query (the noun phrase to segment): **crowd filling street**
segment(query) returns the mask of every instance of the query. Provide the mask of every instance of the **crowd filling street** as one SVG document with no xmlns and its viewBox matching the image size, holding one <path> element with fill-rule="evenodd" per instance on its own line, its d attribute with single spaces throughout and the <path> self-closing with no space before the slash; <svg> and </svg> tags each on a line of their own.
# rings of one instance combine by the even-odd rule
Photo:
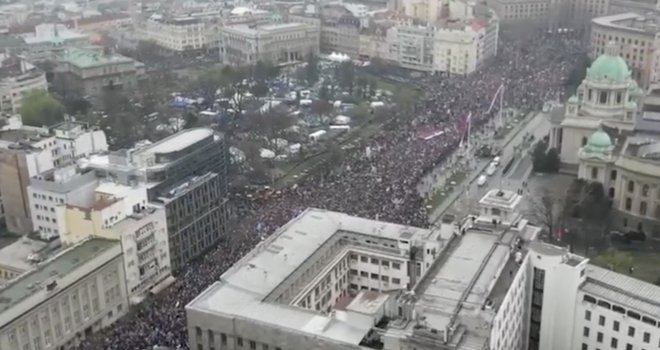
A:
<svg viewBox="0 0 660 350">
<path fill-rule="evenodd" d="M 256 245 L 259 241 L 308 207 L 313 207 L 349 213 L 353 215 L 415 226 L 429 226 L 425 205 L 415 187 L 422 177 L 452 154 L 458 146 L 469 122 L 474 131 L 482 130 L 497 111 L 497 107 L 487 113 L 494 95 L 501 84 L 505 84 L 504 106 L 525 110 L 540 109 L 544 102 L 562 97 L 567 77 L 580 56 L 580 48 L 577 42 L 563 37 L 548 37 L 541 40 L 501 41 L 499 55 L 480 70 L 468 76 L 432 76 L 422 80 L 423 91 L 414 106 L 412 115 L 395 115 L 374 138 L 364 140 L 357 150 L 346 154 L 343 160 L 333 169 L 322 174 L 310 175 L 293 187 L 281 190 L 266 200 L 249 202 L 231 215 L 236 218 L 230 224 L 229 238 L 203 257 L 185 268 L 172 286 L 155 296 L 150 297 L 111 327 L 89 337 L 81 344 L 80 349 L 151 349 L 158 344 L 176 349 L 187 349 L 187 333 L 184 307 L 193 298 L 215 281 L 235 262 Z M 445 130 L 442 135 L 425 140 L 417 136 L 420 130 Z"/>
</svg>

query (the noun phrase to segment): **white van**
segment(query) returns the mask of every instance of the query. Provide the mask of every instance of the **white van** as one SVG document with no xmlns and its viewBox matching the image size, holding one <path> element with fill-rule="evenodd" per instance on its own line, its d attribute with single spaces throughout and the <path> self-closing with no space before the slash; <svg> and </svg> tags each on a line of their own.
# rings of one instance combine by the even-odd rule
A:
<svg viewBox="0 0 660 350">
<path fill-rule="evenodd" d="M 497 156 L 493 158 L 492 163 L 493 165 L 494 163 L 496 167 L 497 166 L 500 164 L 500 158 L 501 157 Z"/>
<path fill-rule="evenodd" d="M 480 187 L 486 184 L 487 180 L 487 176 L 486 175 L 482 175 L 478 178 L 477 183 L 477 185 Z"/>
<path fill-rule="evenodd" d="M 489 176 L 491 176 L 495 173 L 496 169 L 496 166 L 493 166 L 495 165 L 491 163 L 486 170 L 486 174 Z"/>
</svg>

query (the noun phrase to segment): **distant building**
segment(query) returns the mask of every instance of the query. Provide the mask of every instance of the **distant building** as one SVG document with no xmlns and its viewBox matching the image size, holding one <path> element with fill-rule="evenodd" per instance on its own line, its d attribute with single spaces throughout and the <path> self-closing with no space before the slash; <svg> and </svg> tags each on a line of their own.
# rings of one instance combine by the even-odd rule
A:
<svg viewBox="0 0 660 350">
<path fill-rule="evenodd" d="M 220 45 L 220 54 L 222 63 L 233 65 L 246 65 L 254 64 L 259 61 L 268 61 L 278 65 L 304 61 L 308 54 L 319 54 L 319 29 L 303 23 L 283 23 L 253 27 L 243 25 L 227 26 L 220 29 L 221 40 Z"/>
<path fill-rule="evenodd" d="M 535 241 L 540 229 L 531 225 L 518 212 L 521 196 L 513 192 L 493 189 L 479 201 L 479 214 L 456 223 L 443 223 L 429 230 L 358 218 L 345 214 L 310 208 L 274 233 L 252 250 L 186 306 L 189 347 L 206 350 L 219 347 L 229 349 L 380 349 L 497 350 L 530 349 L 543 350 L 608 348 L 635 349 L 650 348 L 660 340 L 657 329 L 660 318 L 660 287 L 590 264 L 589 260 L 555 246 Z"/>
<path fill-rule="evenodd" d="M 89 45 L 89 40 L 87 35 L 79 33 L 69 29 L 65 26 L 61 24 L 42 23 L 36 26 L 34 34 L 26 34 L 21 36 L 25 44 L 27 57 L 31 60 L 36 61 L 53 59 L 54 55 L 58 54 L 64 50 L 77 47 L 83 47 Z"/>
<path fill-rule="evenodd" d="M 177 54 L 195 54 L 201 52 L 207 48 L 206 26 L 203 20 L 196 18 L 185 17 L 177 18 L 168 18 L 154 13 L 139 30 L 144 40 L 150 41 L 167 51 Z"/>
<path fill-rule="evenodd" d="M 132 59 L 99 47 L 85 47 L 68 49 L 57 55 L 56 67 L 53 82 L 53 88 L 63 96 L 98 97 L 102 95 L 105 89 L 109 88 L 129 90 L 137 87 L 138 63 Z"/>
<path fill-rule="evenodd" d="M 360 40 L 359 36 L 361 27 L 359 18 L 355 16 L 342 5 L 338 4 L 320 6 L 319 13 L 309 14 L 290 14 L 288 18 L 290 22 L 304 23 L 320 29 L 320 51 L 329 54 L 333 52 L 345 54 L 352 58 L 359 58 Z"/>
<path fill-rule="evenodd" d="M 48 86 L 44 72 L 20 57 L 10 55 L 0 54 L 0 112 L 11 115 L 17 113 L 22 101 L 23 97 L 31 91 L 36 90 L 41 90 L 46 91 Z"/>
<path fill-rule="evenodd" d="M 72 348 L 82 339 L 103 328 L 109 326 L 128 311 L 127 291 L 125 285 L 123 256 L 119 242 L 97 238 L 92 238 L 69 248 L 40 264 L 30 271 L 16 278 L 0 290 L 0 348 L 5 349 L 34 349 L 51 350 Z"/>
<path fill-rule="evenodd" d="M 652 14 L 646 15 L 641 15 L 634 13 L 628 12 L 619 14 L 594 18 L 591 23 L 590 56 L 594 59 L 605 53 L 606 46 L 612 42 L 619 46 L 619 53 L 632 71 L 632 77 L 638 81 L 643 87 L 648 87 L 650 82 L 653 68 L 653 53 L 658 50 L 653 46 L 656 35 L 660 34 L 660 17 Z"/>
<path fill-rule="evenodd" d="M 42 259 L 42 253 L 47 250 L 48 244 L 44 242 L 30 239 L 25 236 L 15 242 L 1 249 L 0 250 L 0 289 L 8 282 L 24 273 L 33 269 Z"/>
<path fill-rule="evenodd" d="M 147 294 L 157 288 L 162 283 L 166 283 L 171 274 L 167 228 L 164 208 L 150 205 L 147 201 L 147 188 L 143 185 L 127 186 L 110 182 L 102 182 L 93 190 L 94 198 L 80 198 L 80 200 L 70 200 L 68 204 L 57 206 L 57 219 L 61 243 L 65 245 L 72 245 L 84 240 L 91 236 L 96 236 L 119 241 L 122 249 L 127 291 L 131 304 L 138 304 Z"/>
<path fill-rule="evenodd" d="M 527 26 L 531 29 L 536 28 L 554 31 L 566 29 L 588 32 L 590 19 L 608 14 L 610 0 L 579 0 L 575 1 L 571 0 L 487 0 L 488 7 L 494 10 L 503 25 L 518 25 L 522 24 Z"/>
<path fill-rule="evenodd" d="M 23 129 L 0 131 L 0 192 L 5 213 L 5 221 L 9 230 L 16 233 L 25 234 L 33 232 L 32 210 L 42 211 L 35 214 L 48 218 L 60 198 L 41 193 L 44 197 L 35 197 L 36 193 L 28 194 L 28 187 L 32 178 L 55 168 L 69 164 L 82 157 L 108 150 L 104 132 L 96 130 L 89 130 L 84 123 L 64 122 L 48 128 L 23 127 Z M 47 206 L 43 203 L 39 203 L 40 198 L 51 203 Z"/>
</svg>

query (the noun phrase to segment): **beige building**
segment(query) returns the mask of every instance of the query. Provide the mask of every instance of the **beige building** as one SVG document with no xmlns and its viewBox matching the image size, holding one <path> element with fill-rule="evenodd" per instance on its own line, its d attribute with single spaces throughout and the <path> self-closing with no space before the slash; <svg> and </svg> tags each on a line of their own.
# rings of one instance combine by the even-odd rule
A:
<svg viewBox="0 0 660 350">
<path fill-rule="evenodd" d="M 38 350 L 55 350 L 71 348 L 80 342 L 80 340 L 105 327 L 109 326 L 128 311 L 128 302 L 125 284 L 122 252 L 119 242 L 97 238 L 92 238 L 65 250 L 12 281 L 0 291 L 0 348 L 5 349 Z"/>
<path fill-rule="evenodd" d="M 167 18 L 158 14 L 154 14 L 137 30 L 144 40 L 150 41 L 167 51 L 178 54 L 198 52 L 205 49 L 207 45 L 206 27 L 205 22 L 198 18 L 180 17 L 182 18 Z"/>
<path fill-rule="evenodd" d="M 242 25 L 236 26 L 227 26 L 220 29 L 221 38 L 220 49 L 220 55 L 223 63 L 233 65 L 247 65 L 254 64 L 258 61 L 269 61 L 275 64 L 285 64 L 294 62 L 303 61 L 308 54 L 319 54 L 319 29 L 304 23 L 283 23 L 252 27 Z"/>
<path fill-rule="evenodd" d="M 590 41 L 590 51 L 592 59 L 603 54 L 608 43 L 613 42 L 619 47 L 619 54 L 625 61 L 632 71 L 632 76 L 644 87 L 648 87 L 651 80 L 653 65 L 653 54 L 655 50 L 654 42 L 656 34 L 660 32 L 660 23 L 655 16 L 645 16 L 630 12 L 621 14 L 595 18 L 592 21 Z"/>
<path fill-rule="evenodd" d="M 66 50 L 57 56 L 57 60 L 53 85 L 54 89 L 64 96 L 85 96 L 100 97 L 105 89 L 110 87 L 129 90 L 137 87 L 137 79 L 139 63 L 132 59 L 98 47 L 89 47 L 85 48 L 73 48 Z"/>
<path fill-rule="evenodd" d="M 46 91 L 48 87 L 45 74 L 43 71 L 21 58 L 4 54 L 0 54 L 0 112 L 11 114 L 15 114 L 21 106 L 21 102 L 24 96 L 31 91 L 36 90 L 42 90 Z"/>
<path fill-rule="evenodd" d="M 119 241 L 123 252 L 126 286 L 131 303 L 138 304 L 148 293 L 159 289 L 160 284 L 167 281 L 171 274 L 167 228 L 164 208 L 148 204 L 146 187 L 137 185 L 132 187 L 104 181 L 94 191 L 94 197 L 89 201 L 81 200 L 80 202 L 72 201 L 66 205 L 61 205 L 56 208 L 61 244 L 68 245 L 75 244 L 92 236 L 96 236 Z"/>
</svg>

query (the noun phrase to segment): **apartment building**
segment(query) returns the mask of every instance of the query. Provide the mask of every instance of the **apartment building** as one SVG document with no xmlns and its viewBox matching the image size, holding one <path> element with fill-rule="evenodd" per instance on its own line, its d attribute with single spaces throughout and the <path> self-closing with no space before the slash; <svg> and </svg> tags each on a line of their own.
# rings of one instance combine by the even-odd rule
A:
<svg viewBox="0 0 660 350">
<path fill-rule="evenodd" d="M 206 24 L 202 19 L 191 17 L 175 17 L 171 18 L 158 14 L 154 14 L 138 29 L 144 40 L 150 41 L 167 51 L 176 54 L 195 54 L 207 48 Z"/>
<path fill-rule="evenodd" d="M 101 131 L 88 129 L 84 123 L 64 122 L 48 128 L 24 127 L 20 129 L 0 131 L 0 192 L 5 213 L 5 221 L 9 230 L 16 233 L 25 234 L 35 231 L 32 219 L 34 205 L 39 205 L 42 212 L 33 214 L 51 218 L 44 210 L 52 210 L 54 205 L 62 198 L 58 196 L 53 196 L 43 193 L 36 196 L 28 190 L 32 178 L 61 166 L 67 165 L 81 157 L 108 150 L 105 134 Z M 45 203 L 39 203 L 40 200 L 49 201 L 51 205 L 46 207 Z M 53 232 L 39 232 L 48 236 Z"/>
<path fill-rule="evenodd" d="M 220 43 L 220 54 L 222 63 L 233 65 L 246 65 L 254 64 L 258 61 L 268 61 L 279 65 L 302 61 L 310 54 L 318 55 L 320 33 L 318 28 L 302 23 L 281 23 L 252 27 L 241 25 L 224 27 L 220 29 L 221 38 Z"/>
<path fill-rule="evenodd" d="M 109 326 L 128 311 L 127 293 L 124 281 L 124 266 L 121 248 L 119 242 L 97 238 L 91 238 L 65 250 L 12 281 L 0 290 L 0 349 L 51 350 L 72 348 L 87 336 L 105 327 Z"/>
<path fill-rule="evenodd" d="M 69 48 L 56 56 L 56 66 L 53 81 L 53 88 L 63 96 L 92 97 L 100 97 L 107 88 L 130 90 L 137 87 L 137 81 L 139 62 L 106 49 L 98 47 L 87 47 L 83 48 Z"/>
<path fill-rule="evenodd" d="M 588 32 L 589 28 L 589 22 L 592 18 L 606 15 L 608 12 L 610 0 L 580 0 L 576 1 L 562 0 L 487 0 L 488 7 L 494 10 L 503 25 L 526 25 L 531 29 L 536 28 L 554 31 L 561 29 L 571 29 L 582 32 Z"/>
<path fill-rule="evenodd" d="M 88 203 L 93 200 L 95 188 L 100 184 L 95 173 L 89 171 L 81 173 L 76 165 L 69 165 L 43 172 L 31 178 L 27 189 L 32 222 L 34 230 L 39 232 L 41 238 L 47 240 L 59 237 L 60 233 L 58 223 L 56 209 L 59 206 L 75 203 Z"/>
<path fill-rule="evenodd" d="M 619 54 L 625 61 L 632 72 L 632 77 L 645 87 L 650 84 L 653 67 L 653 54 L 656 50 L 654 44 L 655 37 L 660 31 L 660 17 L 652 15 L 641 15 L 630 12 L 595 18 L 591 22 L 590 45 L 590 55 L 593 59 L 605 53 L 605 49 L 609 43 L 613 43 L 619 47 Z"/>
<path fill-rule="evenodd" d="M 6 113 L 11 115 L 16 114 L 21 106 L 21 102 L 24 96 L 31 91 L 36 90 L 42 90 L 46 91 L 48 89 L 45 73 L 25 60 L 16 56 L 4 54 L 0 54 L 0 113 Z"/>
<path fill-rule="evenodd" d="M 658 330 L 660 287 L 590 264 L 586 258 L 570 253 L 565 249 L 536 241 L 539 230 L 518 213 L 522 197 L 515 192 L 493 189 L 479 201 L 479 213 L 454 223 L 443 223 L 431 229 L 422 229 L 363 219 L 325 210 L 309 209 L 277 231 L 229 269 L 219 280 L 186 305 L 190 348 L 205 350 L 216 348 L 237 349 L 414 349 L 467 350 L 482 349 L 501 350 L 522 349 L 545 350 L 568 349 L 650 349 L 658 346 L 660 337 Z"/>
<path fill-rule="evenodd" d="M 164 208 L 148 204 L 147 187 L 138 185 L 128 186 L 111 182 L 101 182 L 93 191 L 93 199 L 83 198 L 77 201 L 70 201 L 69 204 L 58 206 L 56 211 L 60 240 L 64 245 L 72 245 L 94 236 L 119 241 L 122 249 L 127 292 L 132 305 L 142 301 L 149 293 L 159 289 L 163 285 L 171 282 L 170 253 Z"/>
<path fill-rule="evenodd" d="M 25 53 L 29 60 L 34 61 L 50 60 L 63 51 L 71 48 L 82 47 L 89 45 L 89 38 L 86 34 L 82 34 L 68 28 L 62 24 L 43 23 L 36 26 L 34 33 L 22 35 L 21 37 L 25 44 Z"/>
<path fill-rule="evenodd" d="M 409 23 L 392 26 L 387 31 L 387 39 L 389 50 L 388 59 L 404 68 L 426 72 L 440 72 L 454 74 L 468 74 L 479 68 L 489 59 L 495 57 L 497 52 L 499 29 L 499 21 L 493 12 L 481 6 L 475 6 L 458 2 L 452 4 L 445 12 L 455 14 L 454 18 L 439 21 L 433 25 L 421 25 Z"/>
<path fill-rule="evenodd" d="M 154 207 L 164 207 L 167 219 L 167 231 L 170 251 L 171 269 L 174 273 L 188 262 L 216 244 L 225 235 L 227 222 L 227 181 L 226 177 L 228 157 L 224 137 L 207 128 L 196 128 L 184 130 L 152 144 L 139 146 L 131 150 L 90 157 L 80 162 L 81 168 L 93 170 L 97 177 L 128 186 L 147 186 L 147 202 Z"/>
</svg>

